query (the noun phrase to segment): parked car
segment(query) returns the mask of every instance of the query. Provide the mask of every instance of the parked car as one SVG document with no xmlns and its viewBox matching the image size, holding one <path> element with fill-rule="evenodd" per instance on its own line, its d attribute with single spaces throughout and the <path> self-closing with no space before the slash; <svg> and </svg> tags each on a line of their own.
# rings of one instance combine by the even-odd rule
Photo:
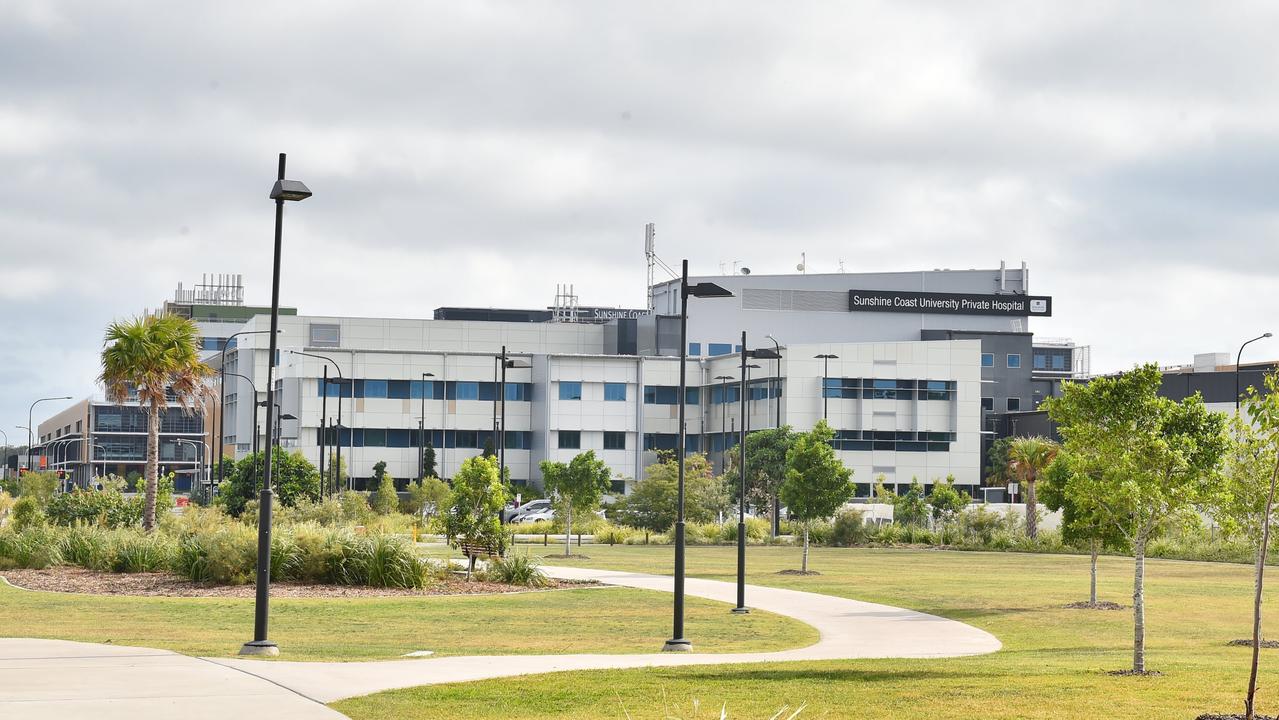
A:
<svg viewBox="0 0 1279 720">
<path fill-rule="evenodd" d="M 550 509 L 551 504 L 549 499 L 537 499 L 525 503 L 518 508 L 504 508 L 503 513 L 505 522 L 520 522 L 520 518 L 524 515 Z"/>
<path fill-rule="evenodd" d="M 543 509 L 532 512 L 522 514 L 516 517 L 512 522 L 518 524 L 532 523 L 543 520 L 554 520 L 555 514 L 552 508 L 547 507 Z"/>
</svg>

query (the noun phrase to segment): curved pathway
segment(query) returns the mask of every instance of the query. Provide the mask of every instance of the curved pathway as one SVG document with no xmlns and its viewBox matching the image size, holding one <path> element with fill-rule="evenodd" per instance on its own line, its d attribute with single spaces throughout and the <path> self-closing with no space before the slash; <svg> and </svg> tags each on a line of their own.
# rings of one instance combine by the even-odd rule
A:
<svg viewBox="0 0 1279 720">
<path fill-rule="evenodd" d="M 398 688 L 572 670 L 868 658 L 929 658 L 974 655 L 998 651 L 1001 643 L 992 635 L 962 623 L 904 609 L 812 593 L 748 585 L 747 605 L 806 622 L 819 630 L 820 641 L 807 647 L 777 652 L 704 654 L 687 653 L 478 656 L 348 663 L 291 662 L 189 657 L 168 651 L 54 640 L 0 639 L 0 718 L 85 718 L 101 720 L 171 717 L 194 720 L 255 715 L 281 720 L 329 720 L 345 717 L 323 705 L 340 699 Z M 668 576 L 566 567 L 546 567 L 547 574 L 562 579 L 595 580 L 604 584 L 670 592 L 674 581 Z M 685 589 L 690 595 L 735 604 L 736 590 L 734 583 L 690 578 Z"/>
<path fill-rule="evenodd" d="M 818 629 L 820 641 L 807 647 L 783 651 L 752 653 L 664 653 L 617 655 L 576 654 L 568 655 L 463 656 L 429 659 L 347 663 L 291 662 L 208 658 L 209 661 L 242 670 L 323 702 L 399 688 L 571 670 L 635 668 L 639 667 L 868 658 L 930 658 L 963 656 L 995 652 L 1002 644 L 990 634 L 959 622 L 913 611 L 808 592 L 747 585 L 748 606 L 797 619 Z M 560 579 L 595 580 L 604 584 L 673 592 L 673 577 L 648 574 L 566 567 L 544 567 L 546 574 Z M 736 586 L 732 582 L 687 578 L 687 595 L 736 604 Z M 654 645 L 660 648 L 661 639 L 654 638 Z M 692 640 L 696 650 L 695 626 Z"/>
</svg>

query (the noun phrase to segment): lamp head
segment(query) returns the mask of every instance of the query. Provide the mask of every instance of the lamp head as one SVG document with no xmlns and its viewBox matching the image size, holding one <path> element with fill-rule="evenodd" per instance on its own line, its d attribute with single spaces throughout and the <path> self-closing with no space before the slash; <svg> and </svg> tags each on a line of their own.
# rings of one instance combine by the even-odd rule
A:
<svg viewBox="0 0 1279 720">
<path fill-rule="evenodd" d="M 749 351 L 748 356 L 758 359 L 780 359 L 781 357 L 780 353 L 773 349 L 764 348 L 760 348 Z"/>
<path fill-rule="evenodd" d="M 269 198 L 275 200 L 300 201 L 310 197 L 312 193 L 305 184 L 299 181 L 287 180 L 277 180 L 274 185 Z"/>
<path fill-rule="evenodd" d="M 717 284 L 709 282 L 703 282 L 695 285 L 687 286 L 686 295 L 700 298 L 712 298 L 733 297 L 733 293 L 725 288 Z"/>
</svg>

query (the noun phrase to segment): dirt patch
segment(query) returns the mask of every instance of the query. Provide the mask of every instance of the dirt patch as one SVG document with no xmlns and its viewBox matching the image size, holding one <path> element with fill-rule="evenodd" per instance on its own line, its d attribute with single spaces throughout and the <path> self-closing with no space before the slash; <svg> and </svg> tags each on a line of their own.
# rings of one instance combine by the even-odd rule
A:
<svg viewBox="0 0 1279 720">
<path fill-rule="evenodd" d="M 1116 603 L 1108 601 L 1100 601 L 1096 603 L 1085 601 L 1081 601 L 1068 604 L 1062 607 L 1069 609 L 1079 609 L 1102 610 L 1110 611 L 1126 609 L 1126 606 Z"/>
<path fill-rule="evenodd" d="M 1148 677 L 1161 677 L 1163 673 L 1156 671 L 1145 671 L 1123 670 L 1115 670 L 1113 671 L 1107 671 L 1105 674 L 1113 676 L 1125 676 Z"/>
<path fill-rule="evenodd" d="M 805 571 L 803 570 L 787 569 L 785 570 L 779 571 L 775 574 L 782 575 L 813 576 L 822 574 L 820 572 L 812 570 Z"/>
<path fill-rule="evenodd" d="M 1252 647 L 1253 643 L 1252 639 L 1248 638 L 1246 639 L 1236 639 L 1232 640 L 1227 643 L 1228 646 L 1237 646 Z M 1269 640 L 1263 639 L 1260 644 L 1261 647 L 1270 649 L 1279 648 L 1279 640 Z"/>
<path fill-rule="evenodd" d="M 165 573 L 137 573 L 127 574 L 101 573 L 73 567 L 56 567 L 43 570 L 6 570 L 0 575 L 12 585 L 29 590 L 68 593 L 154 597 L 200 597 L 253 598 L 255 593 L 255 585 L 217 585 L 191 582 L 180 577 Z M 467 581 L 461 578 L 450 578 L 423 589 L 384 588 L 360 586 L 310 585 L 290 583 L 271 583 L 272 596 L 287 598 L 383 597 L 488 594 L 535 591 L 526 587 L 493 582 Z M 596 584 L 591 583 L 548 580 L 548 585 L 540 590 L 579 588 Z"/>
<path fill-rule="evenodd" d="M 542 556 L 543 560 L 549 563 L 560 560 L 587 560 L 591 559 L 590 556 L 579 554 L 573 554 L 567 555 L 559 554 Z"/>
</svg>

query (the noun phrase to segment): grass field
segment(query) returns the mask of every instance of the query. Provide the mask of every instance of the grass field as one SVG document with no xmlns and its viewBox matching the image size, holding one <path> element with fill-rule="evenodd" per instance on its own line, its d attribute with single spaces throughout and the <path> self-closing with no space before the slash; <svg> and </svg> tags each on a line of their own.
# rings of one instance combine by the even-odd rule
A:
<svg viewBox="0 0 1279 720">
<path fill-rule="evenodd" d="M 412 650 L 432 650 L 438 655 L 481 654 L 633 653 L 655 651 L 670 631 L 670 594 L 619 588 L 594 588 L 518 594 L 340 599 L 279 599 L 272 601 L 270 636 L 282 647 L 280 659 L 353 661 L 397 658 Z M 31 592 L 0 583 L 0 635 L 62 639 L 163 648 L 198 656 L 233 655 L 253 632 L 253 601 L 248 599 L 119 597 Z M 793 648 L 816 642 L 817 633 L 807 625 L 769 613 L 754 613 L 746 618 L 731 616 L 725 604 L 699 600 L 690 602 L 691 616 L 706 630 L 705 647 L 716 652 Z M 749 633 L 742 633 L 742 620 L 748 621 Z"/>
<path fill-rule="evenodd" d="M 822 576 L 777 576 L 777 570 L 798 566 L 798 549 L 768 547 L 750 549 L 749 582 L 892 604 L 961 620 L 994 633 L 1005 645 L 1001 652 L 987 656 L 943 660 L 853 661 L 566 673 L 395 691 L 339 702 L 334 707 L 354 718 L 664 718 L 717 717 L 725 702 L 731 718 L 767 718 L 784 705 L 807 705 L 800 718 L 961 718 L 1094 718 L 1189 719 L 1207 710 L 1240 712 L 1247 675 L 1248 648 L 1226 646 L 1226 642 L 1249 634 L 1251 568 L 1241 565 L 1150 560 L 1147 569 L 1148 666 L 1165 674 L 1158 677 L 1111 676 L 1105 672 L 1131 666 L 1131 612 L 1071 610 L 1062 605 L 1086 598 L 1088 560 L 1079 556 L 891 550 L 814 549 L 811 564 Z M 547 562 L 669 573 L 671 547 L 586 547 L 590 560 L 559 561 L 547 547 Z M 694 547 L 689 550 L 689 575 L 718 579 L 733 578 L 734 549 L 726 547 Z M 1131 560 L 1102 558 L 1101 599 L 1131 603 Z M 1264 653 L 1259 709 L 1270 714 L 1279 709 L 1279 650 Z M 690 616 L 687 635 L 696 644 L 710 628 Z"/>
</svg>

